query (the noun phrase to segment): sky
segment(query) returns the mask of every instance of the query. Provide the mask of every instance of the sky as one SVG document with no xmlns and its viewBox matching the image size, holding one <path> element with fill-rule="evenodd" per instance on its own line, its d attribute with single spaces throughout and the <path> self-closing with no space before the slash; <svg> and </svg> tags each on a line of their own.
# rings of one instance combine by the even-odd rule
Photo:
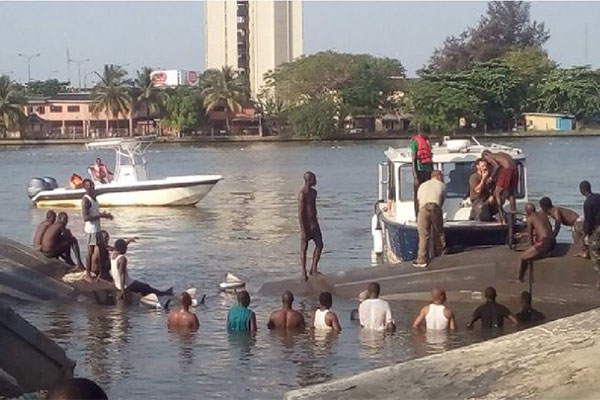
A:
<svg viewBox="0 0 600 400">
<path fill-rule="evenodd" d="M 31 60 L 31 79 L 57 78 L 67 80 L 66 48 L 73 60 L 91 60 L 81 63 L 81 81 L 94 82 L 93 70 L 100 71 L 105 63 L 123 65 L 130 74 L 143 66 L 155 68 L 204 70 L 204 5 L 202 1 L 175 2 L 51 2 L 4 2 L 0 0 L 0 35 L 3 39 L 0 49 L 0 73 L 10 73 L 13 78 L 24 83 L 27 79 L 27 61 L 17 54 L 41 54 Z M 399 59 L 406 68 L 410 77 L 426 62 L 435 48 L 441 46 L 445 37 L 459 33 L 469 26 L 474 26 L 486 9 L 486 2 L 325 1 L 305 1 L 303 5 L 304 15 L 304 53 L 311 54 L 326 50 L 355 53 L 367 53 Z M 546 45 L 550 57 L 564 66 L 590 64 L 596 67 L 600 65 L 600 42 L 594 39 L 600 35 L 600 26 L 597 22 L 600 11 L 600 2 L 532 2 L 531 18 L 545 23 L 552 36 Z M 72 62 L 70 76 L 74 84 L 78 83 L 78 66 Z M 587 58 L 584 39 L 586 23 L 588 31 Z"/>
</svg>

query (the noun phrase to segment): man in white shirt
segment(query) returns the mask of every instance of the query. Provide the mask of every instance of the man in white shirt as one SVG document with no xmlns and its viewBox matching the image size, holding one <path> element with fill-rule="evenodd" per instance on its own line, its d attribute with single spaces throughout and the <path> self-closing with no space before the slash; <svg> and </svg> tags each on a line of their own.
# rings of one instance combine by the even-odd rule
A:
<svg viewBox="0 0 600 400">
<path fill-rule="evenodd" d="M 395 330 L 395 323 L 393 319 L 390 307 L 388 302 L 378 298 L 380 293 L 380 284 L 373 282 L 368 285 L 368 299 L 362 302 L 359 307 L 359 320 L 362 328 L 383 331 L 385 330 L 391 332 Z"/>
<path fill-rule="evenodd" d="M 418 259 L 413 264 L 414 267 L 422 268 L 426 267 L 429 261 L 429 242 L 433 235 L 435 257 L 441 255 L 446 245 L 443 224 L 443 215 L 442 208 L 446 195 L 446 189 L 443 180 L 443 175 L 441 171 L 436 170 L 431 173 L 431 179 L 421 184 L 417 193 L 418 202 L 420 207 L 417 219 L 417 226 L 419 237 Z"/>
</svg>

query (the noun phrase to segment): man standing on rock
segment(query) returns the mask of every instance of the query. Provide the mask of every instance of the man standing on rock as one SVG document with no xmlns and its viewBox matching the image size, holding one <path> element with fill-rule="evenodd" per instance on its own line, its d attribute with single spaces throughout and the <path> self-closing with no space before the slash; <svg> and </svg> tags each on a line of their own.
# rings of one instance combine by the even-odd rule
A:
<svg viewBox="0 0 600 400">
<path fill-rule="evenodd" d="M 304 175 L 305 184 L 301 189 L 298 196 L 298 214 L 301 233 L 301 256 L 302 280 L 306 281 L 308 278 L 306 267 L 306 254 L 308 247 L 308 241 L 313 240 L 315 245 L 310 272 L 310 275 L 320 274 L 317 269 L 323 247 L 323 242 L 320 227 L 317 218 L 316 200 L 317 192 L 314 188 L 318 182 L 313 172 L 307 171 Z"/>
<path fill-rule="evenodd" d="M 592 193 L 590 183 L 587 181 L 582 181 L 579 186 L 581 194 L 586 197 L 584 204 L 584 226 L 583 230 L 589 243 L 589 255 L 594 263 L 594 267 L 598 274 L 598 278 L 596 286 L 600 291 L 600 194 Z"/>
</svg>

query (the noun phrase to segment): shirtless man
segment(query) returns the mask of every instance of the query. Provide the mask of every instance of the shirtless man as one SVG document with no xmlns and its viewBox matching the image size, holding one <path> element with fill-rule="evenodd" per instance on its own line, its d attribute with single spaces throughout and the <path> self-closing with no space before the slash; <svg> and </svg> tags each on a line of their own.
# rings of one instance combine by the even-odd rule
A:
<svg viewBox="0 0 600 400">
<path fill-rule="evenodd" d="M 413 324 L 413 328 L 419 329 L 425 321 L 426 330 L 444 330 L 448 329 L 452 331 L 456 329 L 456 325 L 454 312 L 449 307 L 445 306 L 446 298 L 446 291 L 440 288 L 433 288 L 431 294 L 432 304 L 423 307 L 417 316 Z"/>
<path fill-rule="evenodd" d="M 536 211 L 535 206 L 531 203 L 525 204 L 525 211 L 527 222 L 528 233 L 529 239 L 532 246 L 521 254 L 520 259 L 520 265 L 518 279 L 520 282 L 524 282 L 524 277 L 530 262 L 536 259 L 542 258 L 548 255 L 554 248 L 556 243 L 551 226 L 545 213 Z M 516 234 L 517 238 L 523 236 L 523 234 Z"/>
<path fill-rule="evenodd" d="M 267 327 L 270 329 L 283 330 L 294 330 L 299 331 L 304 329 L 305 323 L 303 315 L 299 312 L 292 309 L 292 304 L 294 300 L 293 294 L 289 291 L 285 291 L 282 296 L 282 309 L 273 312 L 270 316 Z"/>
<path fill-rule="evenodd" d="M 192 301 L 191 297 L 187 292 L 183 292 L 180 297 L 181 301 L 181 306 L 180 310 L 176 311 L 172 311 L 168 314 L 168 318 L 167 323 L 168 328 L 182 328 L 194 330 L 198 329 L 200 325 L 197 316 L 193 313 L 188 310 L 192 306 Z"/>
<path fill-rule="evenodd" d="M 100 236 L 101 228 L 101 218 L 112 220 L 113 216 L 109 213 L 99 211 L 99 204 L 96 198 L 95 185 L 91 180 L 87 179 L 83 181 L 83 186 L 86 192 L 82 199 L 82 210 L 84 222 L 84 231 L 87 235 L 88 252 L 87 257 L 85 280 L 92 281 L 91 271 L 100 271 L 101 253 L 100 246 L 103 246 L 103 241 Z"/>
<path fill-rule="evenodd" d="M 53 224 L 55 223 L 56 219 L 56 214 L 52 209 L 46 212 L 45 220 L 40 224 L 36 230 L 33 241 L 33 245 L 34 249 L 39 250 L 41 249 L 42 242 L 42 238 L 47 229 Z"/>
<path fill-rule="evenodd" d="M 554 206 L 550 198 L 544 196 L 539 202 L 541 210 L 555 221 L 553 234 L 556 239 L 562 224 L 572 228 L 572 232 L 573 242 L 581 251 L 574 256 L 587 258 L 587 252 L 584 244 L 583 219 L 575 211 L 562 207 Z"/>
<path fill-rule="evenodd" d="M 302 280 L 306 281 L 308 277 L 306 269 L 306 254 L 308 247 L 308 241 L 313 240 L 315 245 L 310 272 L 310 275 L 319 274 L 317 269 L 323 247 L 323 242 L 320 227 L 317 218 L 316 200 L 317 192 L 313 187 L 318 183 L 314 173 L 309 171 L 304 174 L 305 185 L 300 190 L 298 197 L 299 220 L 301 232 L 301 256 Z"/>
<path fill-rule="evenodd" d="M 68 215 L 64 212 L 59 212 L 56 222 L 49 226 L 43 234 L 41 244 L 41 252 L 46 256 L 50 258 L 61 258 L 68 264 L 74 266 L 75 264 L 72 259 L 70 253 L 72 249 L 77 259 L 77 264 L 78 268 L 83 269 L 83 264 L 80 255 L 80 250 L 76 239 L 72 234 L 70 230 L 66 228 L 68 221 Z"/>
<path fill-rule="evenodd" d="M 512 213 L 516 212 L 516 201 L 515 197 L 518 183 L 518 175 L 517 164 L 513 158 L 508 154 L 503 152 L 493 153 L 488 150 L 484 150 L 481 157 L 493 167 L 493 171 L 492 175 L 496 182 L 493 195 L 498 206 L 498 212 L 501 224 L 505 224 L 506 220 L 503 207 L 506 199 L 508 196 L 510 207 Z"/>
</svg>

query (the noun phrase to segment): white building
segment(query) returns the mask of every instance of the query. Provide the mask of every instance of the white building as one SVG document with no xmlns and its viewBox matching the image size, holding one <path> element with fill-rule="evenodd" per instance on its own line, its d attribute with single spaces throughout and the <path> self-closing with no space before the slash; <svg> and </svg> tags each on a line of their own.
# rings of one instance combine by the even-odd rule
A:
<svg viewBox="0 0 600 400">
<path fill-rule="evenodd" d="M 242 73 L 248 74 L 252 96 L 256 96 L 263 84 L 263 75 L 283 63 L 288 62 L 303 54 L 303 23 L 302 2 L 298 0 L 218 0 L 205 2 L 206 28 L 206 68 L 220 68 L 224 66 L 230 66 Z"/>
</svg>

